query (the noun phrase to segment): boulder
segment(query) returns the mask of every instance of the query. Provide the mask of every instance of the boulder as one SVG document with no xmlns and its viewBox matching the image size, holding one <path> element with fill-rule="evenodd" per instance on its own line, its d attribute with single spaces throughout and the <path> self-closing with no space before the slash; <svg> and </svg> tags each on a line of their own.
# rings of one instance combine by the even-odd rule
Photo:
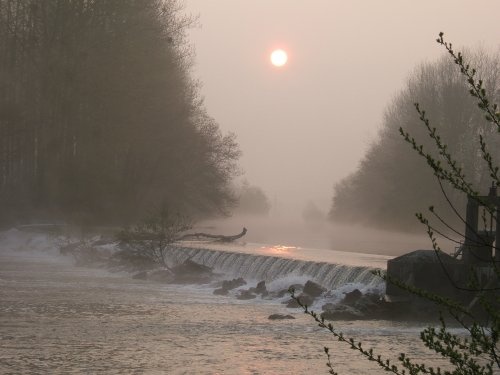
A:
<svg viewBox="0 0 500 375">
<path fill-rule="evenodd" d="M 295 294 L 296 293 L 303 290 L 304 286 L 301 284 L 293 284 L 291 285 L 290 285 L 288 289 L 287 290 L 287 291 L 294 290 Z"/>
<path fill-rule="evenodd" d="M 326 292 L 327 289 L 316 283 L 310 280 L 308 280 L 304 286 L 302 292 L 312 297 L 318 297 L 325 292 Z"/>
<path fill-rule="evenodd" d="M 295 317 L 290 315 L 278 314 L 272 314 L 267 318 L 270 320 L 280 320 L 291 319 L 295 319 Z"/>
<path fill-rule="evenodd" d="M 154 271 L 149 275 L 149 279 L 152 280 L 160 282 L 169 283 L 173 282 L 175 278 L 175 276 L 171 270 L 169 269 L 161 269 Z"/>
<path fill-rule="evenodd" d="M 180 264 L 176 266 L 171 269 L 175 276 L 174 282 L 176 283 L 187 284 L 191 283 L 196 284 L 204 284 L 210 282 L 214 275 L 211 268 L 207 266 L 199 264 L 189 259 Z"/>
<path fill-rule="evenodd" d="M 333 303 L 326 303 L 326 304 L 322 306 L 322 311 L 327 311 L 334 310 L 337 305 Z"/>
<path fill-rule="evenodd" d="M 377 308 L 381 305 L 382 301 L 380 296 L 376 294 L 366 294 L 361 296 L 358 300 L 356 300 L 353 306 L 362 311 L 369 311 Z"/>
<path fill-rule="evenodd" d="M 401 312 L 397 304 L 385 302 L 378 294 L 369 293 L 361 296 L 357 293 L 353 295 L 358 295 L 357 300 L 352 303 L 348 303 L 342 302 L 338 304 L 328 303 L 322 306 L 322 310 L 326 313 L 323 316 L 327 319 L 335 320 L 336 319 L 344 320 L 363 319 L 396 319 L 401 316 L 405 316 Z"/>
<path fill-rule="evenodd" d="M 256 298 L 256 295 L 249 290 L 242 290 L 238 296 L 237 295 L 237 299 L 242 300 L 247 300 Z"/>
<path fill-rule="evenodd" d="M 266 297 L 269 293 L 267 290 L 265 283 L 265 281 L 260 281 L 257 285 L 256 287 L 252 288 L 249 289 L 250 292 L 257 294 L 259 294 L 264 297 L 265 295 Z"/>
<path fill-rule="evenodd" d="M 215 289 L 213 292 L 214 295 L 227 295 L 229 292 L 229 290 L 222 288 L 217 288 L 219 289 Z"/>
<path fill-rule="evenodd" d="M 243 278 L 239 278 L 230 280 L 226 280 L 222 281 L 222 286 L 219 288 L 214 290 L 213 294 L 218 295 L 227 295 L 229 292 L 231 290 L 246 284 L 246 282 Z"/>
<path fill-rule="evenodd" d="M 265 281 L 260 281 L 255 288 L 255 293 L 260 294 L 267 293 L 267 289 L 266 286 Z"/>
<path fill-rule="evenodd" d="M 229 280 L 224 280 L 222 283 L 221 289 L 225 289 L 227 291 L 237 288 L 241 286 L 246 285 L 246 281 L 242 278 L 240 276 L 240 278 Z"/>
<path fill-rule="evenodd" d="M 327 320 L 356 320 L 365 319 L 365 315 L 360 311 L 351 306 L 341 304 L 333 306 L 330 310 L 330 308 L 325 311 L 321 314 L 321 317 Z M 322 307 L 324 309 L 326 305 Z M 329 305 L 331 304 L 326 304 Z"/>
<path fill-rule="evenodd" d="M 344 300 L 343 298 L 343 303 L 350 304 L 352 304 L 356 302 L 363 296 L 361 291 L 357 290 L 359 289 L 354 289 L 353 291 L 344 293 L 345 295 Z"/>
<path fill-rule="evenodd" d="M 297 296 L 300 301 L 303 305 L 311 306 L 312 305 L 314 301 L 314 297 L 311 296 L 303 293 L 298 296 Z M 285 307 L 291 308 L 295 308 L 299 307 L 299 305 L 296 300 L 292 299 L 291 299 L 287 302 L 287 306 Z"/>
<path fill-rule="evenodd" d="M 364 295 L 355 302 L 352 306 L 363 313 L 363 314 L 370 319 L 398 319 L 398 316 L 404 317 L 406 308 L 404 304 L 402 306 L 395 303 L 389 303 L 383 300 L 380 295 L 376 294 L 369 294 Z M 421 316 L 425 312 L 421 309 L 418 309 L 418 314 Z M 403 309 L 400 308 L 403 306 Z"/>
</svg>

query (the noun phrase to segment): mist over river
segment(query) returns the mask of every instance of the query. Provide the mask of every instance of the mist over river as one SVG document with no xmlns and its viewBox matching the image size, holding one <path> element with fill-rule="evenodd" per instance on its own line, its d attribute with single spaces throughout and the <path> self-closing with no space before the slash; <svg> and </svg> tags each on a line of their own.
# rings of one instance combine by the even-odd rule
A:
<svg viewBox="0 0 500 375">
<path fill-rule="evenodd" d="M 336 370 L 342 374 L 369 374 L 386 373 L 331 337 L 298 309 L 286 308 L 282 302 L 289 298 L 238 300 L 233 295 L 223 296 L 213 294 L 217 282 L 201 285 L 176 285 L 133 279 L 129 273 L 122 272 L 112 273 L 103 269 L 75 267 L 73 257 L 60 255 L 56 245 L 58 240 L 43 235 L 12 230 L 0 233 L 0 374 L 318 374 L 327 373 L 324 345 L 330 347 Z M 296 282 L 305 282 L 310 272 L 322 273 L 331 290 L 330 299 L 334 300 L 351 289 L 383 289 L 383 284 L 367 275 L 360 264 L 372 267 L 383 264 L 383 258 L 354 253 L 344 265 L 341 253 L 325 250 L 310 250 L 311 259 L 307 261 L 307 251 L 291 248 L 280 257 L 280 248 L 272 245 L 248 245 L 237 248 L 177 250 L 177 257 L 188 256 L 199 262 L 206 262 L 227 278 L 244 276 L 248 283 L 245 287 L 254 286 L 262 277 L 270 290 L 276 290 Z M 334 321 L 339 330 L 390 358 L 403 351 L 430 364 L 438 364 L 439 359 L 420 344 L 418 336 L 423 324 L 380 321 Z M 293 315 L 294 320 L 269 320 L 269 316 L 276 313 Z M 320 258 L 326 254 L 331 254 L 329 264 Z M 318 301 L 318 308 L 326 301 Z M 329 274 L 343 275 L 336 278 Z"/>
</svg>

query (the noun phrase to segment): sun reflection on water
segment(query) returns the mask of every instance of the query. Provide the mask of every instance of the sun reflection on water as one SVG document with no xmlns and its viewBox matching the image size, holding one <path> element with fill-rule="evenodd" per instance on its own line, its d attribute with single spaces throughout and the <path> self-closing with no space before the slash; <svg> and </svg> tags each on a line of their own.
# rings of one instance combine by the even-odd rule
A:
<svg viewBox="0 0 500 375">
<path fill-rule="evenodd" d="M 274 255 L 290 255 L 292 251 L 293 250 L 297 250 L 301 248 L 293 246 L 277 245 L 273 245 L 275 246 L 263 246 L 260 248 L 265 254 Z"/>
</svg>

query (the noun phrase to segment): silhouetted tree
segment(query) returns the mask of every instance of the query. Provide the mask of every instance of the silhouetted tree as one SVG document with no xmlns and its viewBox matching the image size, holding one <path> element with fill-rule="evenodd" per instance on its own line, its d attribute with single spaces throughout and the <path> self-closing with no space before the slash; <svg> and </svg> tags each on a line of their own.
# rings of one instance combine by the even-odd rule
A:
<svg viewBox="0 0 500 375">
<path fill-rule="evenodd" d="M 319 208 L 314 202 L 310 201 L 308 201 L 304 208 L 302 212 L 302 217 L 304 221 L 310 224 L 315 224 L 320 222 L 325 221 L 326 217 L 325 213 L 319 209 Z"/>
<path fill-rule="evenodd" d="M 193 215 L 207 215 L 226 211 L 235 202 L 230 190 L 230 182 L 237 170 L 238 148 L 233 135 L 222 135 L 216 122 L 207 115 L 198 92 L 199 84 L 190 77 L 191 55 L 185 36 L 186 29 L 195 21 L 191 16 L 182 16 L 182 7 L 177 0 L 0 0 L 0 190 L 1 220 L 12 220 L 13 216 L 98 220 L 105 222 L 126 222 L 142 216 L 153 206 L 162 204 Z"/>
<path fill-rule="evenodd" d="M 234 211 L 235 213 L 240 214 L 262 216 L 268 215 L 271 208 L 271 205 L 268 198 L 265 193 L 260 187 L 248 184 L 248 181 L 244 181 L 236 194 L 237 196 L 237 205 Z"/>
<path fill-rule="evenodd" d="M 469 141 L 480 133 L 488 136 L 496 131 L 482 121 L 482 115 L 468 93 L 468 88 L 451 61 L 444 57 L 433 63 L 426 63 L 419 66 L 409 78 L 406 86 L 395 98 L 385 112 L 382 128 L 377 139 L 371 146 L 356 171 L 335 186 L 330 218 L 338 222 L 357 223 L 387 229 L 415 230 L 413 213 L 431 202 L 436 202 L 436 208 L 443 208 L 447 205 L 441 198 L 441 192 L 435 181 L 432 171 L 427 168 L 425 162 L 409 149 L 397 132 L 399 127 L 405 128 L 417 137 L 424 139 L 424 147 L 433 141 L 425 136 L 425 131 L 415 116 L 413 103 L 417 101 L 435 121 L 435 126 L 447 144 L 449 151 L 456 155 L 459 165 L 472 182 L 480 186 L 489 186 L 489 173 L 481 158 L 479 144 Z M 500 99 L 500 55 L 477 51 L 466 53 L 471 64 L 475 65 L 483 78 L 485 88 L 492 93 L 492 100 Z M 450 190 L 450 198 L 458 208 L 464 207 L 465 200 L 463 196 Z M 444 218 L 452 224 L 456 222 L 456 218 L 451 211 L 440 211 L 444 213 Z M 500 147 L 500 139 L 491 137 L 491 148 Z M 496 162 L 500 161 L 500 156 L 497 152 L 494 156 Z"/>
<path fill-rule="evenodd" d="M 299 304 L 321 327 L 326 329 L 338 340 L 387 371 L 394 374 L 449 374 L 494 375 L 500 368 L 499 342 L 500 336 L 500 301 L 499 290 L 500 270 L 498 257 L 499 243 L 490 246 L 495 252 L 495 257 L 479 258 L 482 262 L 476 263 L 478 259 L 468 264 L 470 281 L 468 286 L 457 285 L 451 276 L 445 273 L 458 291 L 468 293 L 467 298 L 459 300 L 446 296 L 442 296 L 417 288 L 411 281 L 403 282 L 380 271 L 375 272 L 387 281 L 439 307 L 440 327 L 429 326 L 421 332 L 420 338 L 425 345 L 448 361 L 451 369 L 445 371 L 431 363 L 419 363 L 411 358 L 411 353 L 400 353 L 396 361 L 377 354 L 373 348 L 366 349 L 362 343 L 343 334 L 335 324 L 326 322 L 323 317 L 311 310 L 296 297 L 292 288 L 292 296 Z M 491 219 L 497 221 L 498 217 L 495 188 L 492 189 L 491 202 L 484 201 L 479 191 L 484 189 L 481 179 L 474 180 L 476 174 L 466 177 L 461 159 L 464 148 L 452 149 L 445 143 L 446 139 L 433 124 L 431 116 L 420 102 L 414 102 L 423 136 L 416 136 L 417 127 L 410 131 L 402 125 L 398 130 L 403 139 L 426 164 L 429 170 L 441 185 L 446 184 L 452 191 L 484 205 L 483 222 L 487 225 L 487 216 L 491 215 Z M 485 85 L 487 81 L 481 78 L 474 66 L 462 53 L 456 52 L 440 33 L 437 42 L 445 48 L 460 76 L 467 86 L 470 97 L 474 99 L 473 106 L 478 108 L 481 115 L 471 127 L 477 129 L 467 141 L 472 144 L 478 142 L 478 159 L 484 164 L 484 173 L 498 186 L 500 182 L 498 158 L 498 134 L 500 130 L 500 113 L 498 104 L 493 101 Z M 434 207 L 429 207 L 432 221 L 419 211 L 416 216 L 426 229 L 438 260 L 442 251 L 438 243 L 438 237 L 450 240 L 440 229 L 451 226 Z M 488 242 L 468 222 L 465 233 L 454 231 L 461 239 L 469 242 L 465 250 L 470 251 L 471 247 L 484 246 Z M 329 348 L 324 347 L 329 373 L 337 375 Z M 452 332 L 442 312 L 447 313 L 454 323 L 464 330 L 460 333 Z M 455 215 L 463 219 L 446 192 L 442 198 L 453 208 Z M 498 94 L 497 87 L 493 85 L 492 92 Z M 423 144 L 421 139 L 427 139 L 427 143 Z M 456 110 L 463 113 L 461 108 Z"/>
</svg>

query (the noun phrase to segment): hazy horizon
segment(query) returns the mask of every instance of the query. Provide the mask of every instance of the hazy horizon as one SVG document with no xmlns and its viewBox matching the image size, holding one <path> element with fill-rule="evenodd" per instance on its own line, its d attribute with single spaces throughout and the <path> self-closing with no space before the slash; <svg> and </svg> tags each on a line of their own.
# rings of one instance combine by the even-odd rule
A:
<svg viewBox="0 0 500 375">
<path fill-rule="evenodd" d="M 324 221 L 307 222 L 299 218 L 294 217 L 286 218 L 276 218 L 263 216 L 235 215 L 228 218 L 224 218 L 205 220 L 195 224 L 194 231 L 226 235 L 234 235 L 241 232 L 243 226 L 249 231 L 237 243 L 290 246 L 305 249 L 325 249 L 337 251 L 398 256 L 419 249 L 432 249 L 432 245 L 424 229 L 411 233 L 407 233 L 369 228 L 358 225 L 345 225 Z M 441 241 L 444 251 L 453 252 L 453 243 Z"/>
<path fill-rule="evenodd" d="M 0 300 L 0 373 L 289 374 L 319 373 L 374 374 L 438 368 L 458 372 L 463 368 L 499 369 L 497 296 L 500 235 L 497 167 L 500 163 L 497 110 L 500 99 L 500 0 L 385 1 L 295 0 L 185 0 L 81 1 L 0 0 Z M 456 50 L 472 51 L 452 60 L 435 41 L 441 31 Z M 354 359 L 352 349 L 363 352 L 366 361 Z M 431 330 L 440 317 L 443 329 Z"/>
<path fill-rule="evenodd" d="M 376 139 L 385 108 L 404 86 L 407 78 L 414 68 L 422 62 L 435 60 L 445 52 L 435 41 L 440 30 L 457 48 L 481 46 L 489 51 L 499 49 L 497 20 L 500 9 L 500 1 L 483 1 L 472 6 L 469 1 L 414 2 L 393 0 L 380 3 L 356 1 L 346 2 L 319 0 L 307 2 L 277 0 L 261 1 L 187 0 L 185 12 L 199 16 L 199 26 L 190 30 L 189 39 L 195 51 L 194 75 L 202 84 L 201 91 L 209 114 L 217 120 L 223 130 L 236 133 L 243 155 L 240 163 L 246 179 L 264 190 L 273 204 L 271 215 L 275 217 L 299 216 L 309 200 L 326 212 L 330 206 L 334 184 L 354 171 L 370 143 Z M 288 64 L 283 68 L 273 67 L 269 62 L 269 54 L 275 48 L 284 48 L 289 54 Z"/>
</svg>

